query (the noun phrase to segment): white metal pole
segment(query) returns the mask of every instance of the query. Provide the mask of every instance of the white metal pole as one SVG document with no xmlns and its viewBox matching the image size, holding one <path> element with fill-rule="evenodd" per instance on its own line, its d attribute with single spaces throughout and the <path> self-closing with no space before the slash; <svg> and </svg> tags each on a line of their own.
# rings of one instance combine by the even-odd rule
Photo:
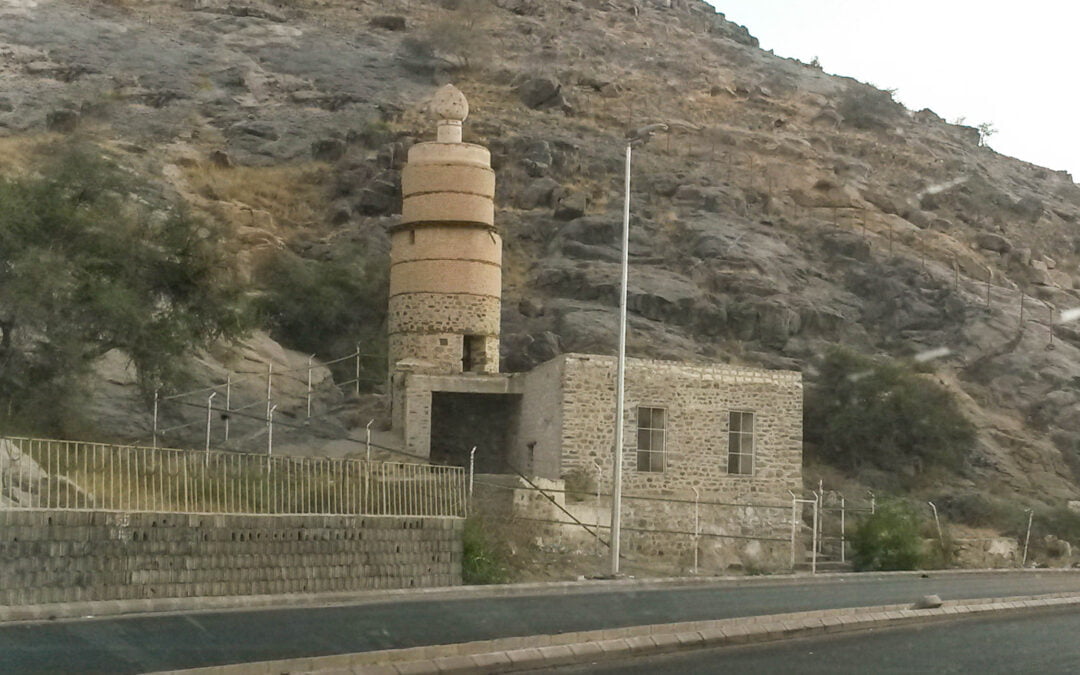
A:
<svg viewBox="0 0 1080 675">
<path fill-rule="evenodd" d="M 227 443 L 229 439 L 231 408 L 231 372 L 227 376 L 225 402 L 224 431 L 224 441 Z"/>
<path fill-rule="evenodd" d="M 846 510 L 846 501 L 842 493 L 840 497 L 841 519 L 840 550 L 840 559 L 841 563 L 846 562 Z"/>
<path fill-rule="evenodd" d="M 792 572 L 794 572 L 796 567 L 796 546 L 798 530 L 798 524 L 797 520 L 798 512 L 798 498 L 789 490 L 792 496 L 791 532 L 791 548 L 790 555 Z"/>
<path fill-rule="evenodd" d="M 366 458 L 369 462 L 371 459 L 371 426 L 376 419 L 371 419 L 366 426 Z"/>
<path fill-rule="evenodd" d="M 1028 552 L 1028 547 L 1029 543 L 1033 517 L 1033 510 L 1029 508 L 1029 518 L 1025 540 L 1024 550 L 1023 554 L 1022 567 L 1026 567 L 1026 560 Z"/>
<path fill-rule="evenodd" d="M 269 419 L 271 407 L 272 383 L 272 363 L 268 363 L 266 397 L 266 417 Z"/>
<path fill-rule="evenodd" d="M 600 543 L 600 503 L 601 493 L 602 471 L 602 466 L 599 461 L 594 460 L 594 464 L 596 469 L 596 492 L 594 512 L 595 530 L 595 552 L 598 557 L 601 554 Z"/>
<path fill-rule="evenodd" d="M 941 548 L 943 553 L 945 549 L 942 530 L 940 523 L 936 506 L 931 500 L 926 503 L 928 503 L 932 509 L 934 516 L 936 526 L 939 536 L 939 544 Z"/>
<path fill-rule="evenodd" d="M 271 457 L 273 448 L 273 416 L 275 411 L 278 406 L 275 404 L 269 409 L 267 419 L 268 430 L 267 431 L 267 455 Z"/>
<path fill-rule="evenodd" d="M 310 420 L 311 414 L 312 384 L 312 363 L 314 355 L 308 357 L 307 378 L 307 392 L 306 396 L 307 416 Z"/>
<path fill-rule="evenodd" d="M 813 502 L 814 509 L 813 514 L 812 550 L 811 574 L 816 576 L 816 568 L 818 552 L 817 550 L 818 542 L 819 509 L 820 505 L 820 495 Z"/>
<path fill-rule="evenodd" d="M 153 409 L 153 438 L 152 442 L 153 448 L 157 449 L 158 433 L 158 418 L 159 396 L 159 389 L 155 388 L 154 392 Z"/>
<path fill-rule="evenodd" d="M 207 453 L 209 453 L 210 447 L 211 422 L 212 418 L 212 402 L 218 393 L 215 391 L 208 396 L 207 402 L 206 419 L 205 442 L 205 449 Z"/>
<path fill-rule="evenodd" d="M 693 555 L 693 574 L 698 574 L 699 538 L 700 529 L 699 524 L 699 505 L 700 495 L 698 487 L 692 487 L 695 496 L 694 511 L 694 529 L 693 544 L 694 548 Z"/>
<path fill-rule="evenodd" d="M 470 452 L 469 459 L 469 478 L 468 491 L 470 504 L 472 502 L 474 489 L 474 470 L 475 454 L 478 446 L 473 446 Z"/>
<path fill-rule="evenodd" d="M 360 360 L 361 354 L 361 347 L 360 343 L 357 343 L 356 348 L 355 377 L 355 392 L 358 396 L 360 392 L 360 378 L 361 364 Z"/>
<path fill-rule="evenodd" d="M 622 245 L 622 256 L 616 388 L 616 419 L 613 464 L 611 528 L 611 575 L 618 575 L 620 571 L 621 525 L 622 457 L 624 415 L 624 393 L 627 305 L 629 225 L 630 211 L 630 186 L 632 147 L 628 141 L 625 151 L 624 199 Z"/>
</svg>

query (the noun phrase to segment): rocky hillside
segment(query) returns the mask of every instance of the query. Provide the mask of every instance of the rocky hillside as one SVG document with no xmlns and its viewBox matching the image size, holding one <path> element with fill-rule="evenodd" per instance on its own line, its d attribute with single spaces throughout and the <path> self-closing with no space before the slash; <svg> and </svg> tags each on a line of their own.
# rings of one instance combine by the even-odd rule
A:
<svg viewBox="0 0 1080 675">
<path fill-rule="evenodd" d="M 908 112 L 876 88 L 759 49 L 751 34 L 698 0 L 0 0 L 0 167 L 13 172 L 38 141 L 69 135 L 92 141 L 207 216 L 232 227 L 241 275 L 258 292 L 267 286 L 267 265 L 284 255 L 321 264 L 378 267 L 388 248 L 384 230 L 399 213 L 398 174 L 410 143 L 430 134 L 424 106 L 437 85 L 453 80 L 471 100 L 465 139 L 490 145 L 498 175 L 498 222 L 506 233 L 504 364 L 521 371 L 564 351 L 611 352 L 614 346 L 624 135 L 627 129 L 662 122 L 670 128 L 634 154 L 630 351 L 641 356 L 730 361 L 803 370 L 812 384 L 817 362 L 831 345 L 842 344 L 868 354 L 935 355 L 933 377 L 955 393 L 980 433 L 963 472 L 937 477 L 922 486 L 928 493 L 978 491 L 1058 504 L 1077 496 L 1080 453 L 1080 333 L 1060 313 L 1079 305 L 1080 189 L 1068 175 L 999 155 L 980 143 L 979 130 L 947 123 L 931 111 Z M 317 346 L 276 324 L 268 326 L 280 342 L 328 360 L 350 352 L 356 327 L 327 326 Z M 379 326 L 382 297 L 366 298 L 364 325 Z M 870 486 L 896 487 L 896 477 L 870 472 L 855 478 Z M 915 461 L 903 471 L 917 478 L 922 469 Z"/>
</svg>

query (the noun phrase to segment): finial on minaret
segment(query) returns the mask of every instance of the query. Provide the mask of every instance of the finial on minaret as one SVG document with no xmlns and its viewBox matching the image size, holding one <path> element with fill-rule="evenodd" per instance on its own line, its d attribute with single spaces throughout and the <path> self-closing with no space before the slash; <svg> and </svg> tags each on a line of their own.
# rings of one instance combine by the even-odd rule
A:
<svg viewBox="0 0 1080 675">
<path fill-rule="evenodd" d="M 437 141 L 443 143 L 460 143 L 462 139 L 462 123 L 467 118 L 469 109 L 467 100 L 462 92 L 451 84 L 446 84 L 438 90 L 432 99 L 430 109 L 437 122 Z"/>
</svg>

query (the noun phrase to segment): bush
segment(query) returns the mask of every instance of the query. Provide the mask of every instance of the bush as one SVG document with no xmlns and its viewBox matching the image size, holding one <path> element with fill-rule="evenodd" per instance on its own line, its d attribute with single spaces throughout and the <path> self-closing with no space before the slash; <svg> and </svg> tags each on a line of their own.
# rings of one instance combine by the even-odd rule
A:
<svg viewBox="0 0 1080 675">
<path fill-rule="evenodd" d="M 316 355 L 325 360 L 332 360 L 353 352 L 358 344 L 364 355 L 362 378 L 370 383 L 385 378 L 387 287 L 386 255 L 382 251 L 372 252 L 358 246 L 345 246 L 330 261 L 303 258 L 289 251 L 282 251 L 259 270 L 258 280 L 265 290 L 256 305 L 274 338 L 290 348 Z M 350 380 L 355 377 L 351 360 L 340 365 L 339 379 Z"/>
<path fill-rule="evenodd" d="M 859 571 L 915 570 L 922 558 L 922 540 L 920 534 L 921 521 L 910 508 L 901 502 L 887 502 L 880 505 L 874 513 L 864 519 L 851 538 L 854 568 Z"/>
<path fill-rule="evenodd" d="M 844 92 L 838 106 L 838 111 L 843 117 L 845 122 L 857 128 L 869 130 L 890 128 L 903 114 L 904 108 L 894 100 L 892 92 L 878 89 L 870 85 L 861 83 L 852 83 Z"/>
<path fill-rule="evenodd" d="M 963 415 L 950 393 L 904 364 L 893 361 L 878 361 L 847 350 L 835 349 L 825 356 L 816 385 L 806 396 L 804 423 L 806 441 L 815 444 L 824 460 L 842 468 L 855 469 L 867 462 L 887 471 L 895 471 L 915 460 L 926 466 L 941 466 L 955 470 L 960 468 L 975 442 L 975 428 Z"/>
<path fill-rule="evenodd" d="M 510 575 L 506 561 L 507 556 L 504 545 L 492 533 L 484 519 L 474 515 L 466 519 L 463 534 L 463 556 L 462 567 L 463 583 L 470 585 L 481 585 L 507 583 Z"/>
</svg>

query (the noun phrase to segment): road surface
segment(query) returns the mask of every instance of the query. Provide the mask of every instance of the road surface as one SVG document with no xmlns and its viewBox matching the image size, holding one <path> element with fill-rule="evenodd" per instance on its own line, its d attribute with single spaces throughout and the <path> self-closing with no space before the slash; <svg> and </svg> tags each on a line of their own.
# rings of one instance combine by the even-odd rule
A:
<svg viewBox="0 0 1080 675">
<path fill-rule="evenodd" d="M 744 584 L 730 582 L 653 590 L 620 589 L 515 597 L 463 597 L 459 599 L 426 599 L 380 604 L 155 615 L 0 625 L 0 673 L 80 672 L 118 674 L 368 651 L 519 636 L 801 611 L 910 602 L 925 594 L 936 593 L 946 600 L 1080 591 L 1080 573 L 1028 573 L 1017 574 L 901 576 L 852 575 L 804 583 L 769 581 Z"/>
<path fill-rule="evenodd" d="M 884 628 L 852 635 L 794 640 L 777 644 L 703 650 L 663 656 L 600 664 L 587 664 L 548 672 L 567 674 L 617 673 L 624 675 L 701 675 L 717 673 L 772 674 L 917 673 L 1038 673 L 1042 674 L 1075 673 L 1080 670 L 1080 612 L 1073 610 L 1067 613 L 1041 613 L 992 619 L 961 620 L 951 623 L 933 623 L 903 628 Z"/>
</svg>

